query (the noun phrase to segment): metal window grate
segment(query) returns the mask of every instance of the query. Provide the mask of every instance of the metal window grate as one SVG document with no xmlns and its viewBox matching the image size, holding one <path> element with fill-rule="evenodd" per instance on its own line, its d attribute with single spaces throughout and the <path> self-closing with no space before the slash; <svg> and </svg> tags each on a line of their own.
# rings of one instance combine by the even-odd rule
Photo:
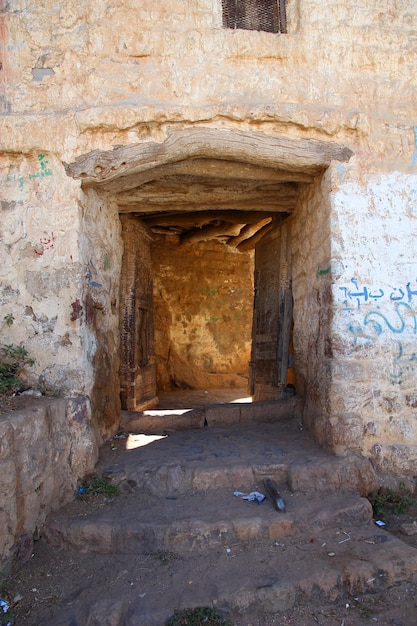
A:
<svg viewBox="0 0 417 626">
<path fill-rule="evenodd" d="M 255 30 L 276 33 L 287 33 L 286 12 L 286 0 L 222 0 L 223 14 L 223 24 L 224 28 Z"/>
</svg>

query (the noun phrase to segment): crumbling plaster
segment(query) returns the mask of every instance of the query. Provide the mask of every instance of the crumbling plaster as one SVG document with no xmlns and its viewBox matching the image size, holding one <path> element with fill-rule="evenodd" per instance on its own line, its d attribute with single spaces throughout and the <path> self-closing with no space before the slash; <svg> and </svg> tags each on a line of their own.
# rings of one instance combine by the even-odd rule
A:
<svg viewBox="0 0 417 626">
<path fill-rule="evenodd" d="M 398 0 L 383 9 L 377 0 L 368 0 L 359 7 L 356 2 L 289 0 L 289 35 L 282 36 L 250 31 L 229 31 L 221 27 L 221 0 L 162 2 L 124 2 L 115 7 L 104 0 L 41 5 L 33 0 L 0 4 L 6 52 L 1 73 L 4 90 L 0 123 L 2 206 L 0 258 L 3 269 L 0 320 L 10 311 L 18 321 L 6 333 L 14 341 L 23 340 L 37 360 L 33 374 L 49 391 L 94 395 L 96 365 L 106 360 L 108 381 L 118 369 L 114 357 L 118 344 L 116 285 L 120 266 L 119 223 L 111 197 L 81 189 L 81 181 L 69 178 L 63 166 L 95 150 L 109 151 L 116 147 L 165 141 L 173 129 L 196 128 L 250 132 L 293 139 L 334 141 L 351 149 L 354 154 L 347 165 L 333 164 L 309 192 L 305 191 L 292 220 L 296 358 L 301 387 L 307 398 L 306 418 L 319 440 L 342 454 L 347 445 L 372 456 L 381 467 L 400 473 L 411 471 L 415 458 L 415 397 L 413 389 L 414 297 L 408 299 L 407 282 L 413 292 L 417 273 L 413 240 L 417 159 L 415 126 L 417 7 L 413 0 Z M 352 297 L 353 310 L 345 310 L 339 295 L 365 288 L 371 293 L 385 292 L 379 301 Z M 116 404 L 107 407 L 102 436 L 116 425 Z M 85 322 L 86 302 L 90 304 L 100 331 Z M 405 291 L 401 313 L 391 295 Z M 97 394 L 96 416 L 102 410 Z"/>
</svg>

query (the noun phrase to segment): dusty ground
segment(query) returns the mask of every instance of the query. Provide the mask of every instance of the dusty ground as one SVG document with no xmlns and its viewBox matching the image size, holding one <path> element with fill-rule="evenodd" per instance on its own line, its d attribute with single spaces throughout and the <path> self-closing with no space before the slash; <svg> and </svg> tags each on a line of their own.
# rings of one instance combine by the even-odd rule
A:
<svg viewBox="0 0 417 626">
<path fill-rule="evenodd" d="M 71 611 L 78 606 L 94 605 L 99 597 L 105 600 L 107 609 L 91 625 L 109 626 L 120 623 L 112 620 L 112 607 L 118 603 L 129 604 L 146 594 L 161 597 L 181 595 L 195 584 L 204 580 L 207 570 L 215 568 L 218 580 L 225 578 L 226 558 L 237 558 L 240 575 L 245 575 L 248 546 L 234 545 L 230 557 L 223 554 L 209 554 L 204 558 L 185 558 L 170 552 L 159 552 L 147 555 L 127 554 L 82 554 L 53 548 L 41 539 L 35 543 L 33 556 L 23 568 L 5 581 L 0 596 L 12 603 L 12 610 L 0 617 L 1 626 L 9 623 L 12 616 L 16 626 L 82 626 L 88 622 L 71 622 Z M 389 626 L 415 626 L 417 622 L 417 581 L 410 581 L 389 589 L 372 593 L 344 595 L 333 601 L 324 601 L 319 597 L 306 600 L 300 597 L 293 608 L 278 614 L 269 614 L 259 609 L 226 614 L 235 626 L 315 626 L 367 626 L 374 624 Z M 289 537 L 265 546 L 250 546 L 251 550 L 258 550 L 258 576 L 262 576 L 263 565 L 271 552 L 281 551 L 284 565 L 290 554 L 310 550 L 312 546 L 295 545 L 298 540 Z M 389 531 L 411 546 L 417 549 L 417 534 L 405 535 L 400 528 L 417 520 L 417 503 L 409 511 L 400 515 L 386 514 L 385 519 Z M 108 507 L 109 503 L 103 495 L 87 500 L 75 500 L 70 506 L 75 514 L 82 514 Z M 2 405 L 7 411 L 26 406 L 32 400 L 22 396 Z M 50 621 L 57 608 L 62 608 L 67 621 Z M 149 626 L 144 621 L 138 621 L 136 626 Z"/>
<path fill-rule="evenodd" d="M 41 540 L 36 543 L 32 558 L 24 568 L 9 579 L 3 596 L 14 602 L 13 611 L 17 626 L 39 626 L 50 623 L 51 614 L 59 606 L 65 608 L 70 616 L 72 606 L 76 607 L 78 603 L 93 605 L 100 596 L 111 597 L 112 602 L 128 603 L 146 593 L 169 595 L 174 597 L 196 581 L 204 579 L 206 569 L 216 567 L 219 580 L 223 577 L 221 557 L 209 554 L 206 559 L 185 559 L 173 553 L 163 552 L 147 555 L 122 555 L 80 554 L 52 548 Z M 306 601 L 301 598 L 291 610 L 274 615 L 249 611 L 227 615 L 235 626 L 268 626 L 279 625 L 310 626 L 316 624 L 324 626 L 362 626 L 372 624 L 396 626 L 415 626 L 417 622 L 417 585 L 411 581 L 385 591 L 342 597 L 332 602 L 322 602 L 320 598 Z M 417 535 L 404 535 L 399 528 L 405 523 L 411 523 L 417 519 L 417 505 L 406 513 L 399 515 L 386 515 L 387 528 L 410 545 L 417 548 Z M 259 572 L 268 556 L 268 550 L 281 550 L 284 557 L 294 549 L 294 539 L 286 538 L 265 548 L 259 547 Z M 71 505 L 78 514 L 108 506 L 105 498 L 100 496 L 87 501 L 77 500 Z M 232 546 L 232 555 L 238 558 L 244 572 L 247 547 Z M 138 622 L 138 626 L 148 626 L 144 623 Z"/>
</svg>

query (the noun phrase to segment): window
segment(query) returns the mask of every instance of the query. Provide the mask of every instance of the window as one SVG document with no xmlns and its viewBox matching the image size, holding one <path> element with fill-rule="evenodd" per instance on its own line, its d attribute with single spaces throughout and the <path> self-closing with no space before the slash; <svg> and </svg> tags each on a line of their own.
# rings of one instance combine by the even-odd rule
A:
<svg viewBox="0 0 417 626">
<path fill-rule="evenodd" d="M 286 14 L 286 0 L 222 0 L 223 14 L 223 24 L 224 28 L 255 30 L 276 33 L 287 33 Z"/>
</svg>

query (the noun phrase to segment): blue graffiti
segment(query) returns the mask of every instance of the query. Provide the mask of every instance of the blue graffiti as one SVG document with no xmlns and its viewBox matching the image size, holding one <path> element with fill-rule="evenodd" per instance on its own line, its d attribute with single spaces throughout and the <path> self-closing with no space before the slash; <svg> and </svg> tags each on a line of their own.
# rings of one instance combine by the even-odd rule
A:
<svg viewBox="0 0 417 626">
<path fill-rule="evenodd" d="M 405 333 L 407 329 L 412 329 L 412 334 L 417 335 L 417 316 L 413 309 L 409 304 L 402 302 L 395 302 L 394 309 L 396 316 L 396 320 L 393 324 L 379 309 L 370 311 L 365 315 L 362 324 L 358 324 L 350 323 L 347 328 L 348 332 L 352 335 L 355 346 L 361 345 L 366 346 L 370 345 L 384 332 L 389 332 L 395 335 Z"/>
</svg>

